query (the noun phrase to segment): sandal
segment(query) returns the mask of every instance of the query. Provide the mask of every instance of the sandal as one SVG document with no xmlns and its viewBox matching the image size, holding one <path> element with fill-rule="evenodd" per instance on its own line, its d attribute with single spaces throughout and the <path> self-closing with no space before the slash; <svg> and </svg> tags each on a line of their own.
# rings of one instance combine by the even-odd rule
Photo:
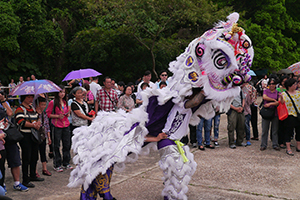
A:
<svg viewBox="0 0 300 200">
<path fill-rule="evenodd" d="M 294 156 L 294 152 L 293 154 L 291 150 L 286 150 L 286 153 L 290 156 Z"/>
<path fill-rule="evenodd" d="M 206 148 L 215 149 L 215 147 L 214 146 L 210 144 L 211 145 L 206 145 Z"/>
<path fill-rule="evenodd" d="M 199 149 L 203 151 L 204 150 L 205 150 L 204 146 L 200 145 L 201 146 L 198 146 Z"/>
<path fill-rule="evenodd" d="M 50 176 L 52 175 L 51 172 L 50 172 L 47 170 L 43 170 L 42 173 L 43 175 Z"/>
</svg>

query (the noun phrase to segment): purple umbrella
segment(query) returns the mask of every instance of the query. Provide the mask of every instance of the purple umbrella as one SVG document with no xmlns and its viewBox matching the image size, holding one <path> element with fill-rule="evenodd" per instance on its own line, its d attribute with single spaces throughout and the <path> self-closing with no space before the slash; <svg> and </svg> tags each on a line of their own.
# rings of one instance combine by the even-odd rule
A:
<svg viewBox="0 0 300 200">
<path fill-rule="evenodd" d="M 30 94 L 34 95 L 43 93 L 58 92 L 62 89 L 59 87 L 51 81 L 49 80 L 33 80 L 35 81 L 29 81 L 23 82 L 23 83 L 18 85 L 11 91 L 9 95 L 13 96 L 20 95 L 30 95 Z"/>
<path fill-rule="evenodd" d="M 89 69 L 82 69 L 73 71 L 66 75 L 66 77 L 61 81 L 66 81 L 68 80 L 84 78 L 91 77 L 95 77 L 101 75 L 102 75 L 102 74 L 93 69 L 87 68 Z"/>
</svg>

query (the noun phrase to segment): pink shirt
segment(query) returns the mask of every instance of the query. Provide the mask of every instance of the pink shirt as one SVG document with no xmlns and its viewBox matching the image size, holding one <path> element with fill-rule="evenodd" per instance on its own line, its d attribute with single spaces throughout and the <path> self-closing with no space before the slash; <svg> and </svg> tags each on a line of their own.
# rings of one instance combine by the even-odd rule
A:
<svg viewBox="0 0 300 200">
<path fill-rule="evenodd" d="M 56 112 L 52 113 L 53 111 L 54 100 L 53 100 L 49 102 L 48 107 L 46 111 L 47 114 L 50 119 L 50 114 L 53 114 L 57 115 L 61 114 L 65 114 L 69 112 L 69 108 L 66 102 L 64 102 L 64 106 L 59 108 L 57 107 L 55 107 L 55 111 Z M 63 119 L 52 118 L 52 123 L 55 127 L 62 128 L 68 127 L 70 124 L 70 123 L 66 114 Z"/>
<path fill-rule="evenodd" d="M 90 90 L 87 94 L 88 100 L 87 98 L 88 101 L 93 100 L 94 100 L 94 97 L 92 92 Z"/>
</svg>

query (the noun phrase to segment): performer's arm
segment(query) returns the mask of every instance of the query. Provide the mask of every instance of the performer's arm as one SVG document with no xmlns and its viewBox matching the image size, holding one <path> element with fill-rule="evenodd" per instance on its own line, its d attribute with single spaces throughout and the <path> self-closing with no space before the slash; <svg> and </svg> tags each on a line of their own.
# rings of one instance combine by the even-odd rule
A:
<svg viewBox="0 0 300 200">
<path fill-rule="evenodd" d="M 191 99 L 186 102 L 184 106 L 187 110 L 187 108 L 192 108 L 199 105 L 202 101 L 204 98 L 204 92 L 203 90 L 197 94 Z"/>
<path fill-rule="evenodd" d="M 145 137 L 145 142 L 157 142 L 163 139 L 165 139 L 169 136 L 165 133 L 161 133 L 156 137 L 148 135 Z"/>
</svg>

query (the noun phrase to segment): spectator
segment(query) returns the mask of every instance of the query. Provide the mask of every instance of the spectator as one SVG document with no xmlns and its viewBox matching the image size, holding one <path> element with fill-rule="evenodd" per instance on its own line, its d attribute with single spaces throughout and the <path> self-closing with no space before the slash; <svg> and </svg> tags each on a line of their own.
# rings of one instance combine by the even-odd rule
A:
<svg viewBox="0 0 300 200">
<path fill-rule="evenodd" d="M 280 78 L 280 82 L 279 87 L 276 88 L 277 91 L 282 93 L 286 91 L 286 88 L 284 84 L 285 82 L 288 78 L 289 77 L 285 75 Z"/>
<path fill-rule="evenodd" d="M 132 87 L 130 86 L 126 86 L 125 89 L 124 95 L 121 96 L 118 102 L 118 108 L 120 108 L 126 111 L 126 112 L 130 112 L 134 107 L 135 109 L 135 105 L 134 101 L 131 96 L 132 92 Z"/>
<path fill-rule="evenodd" d="M 13 177 L 14 181 L 14 183 L 13 187 L 15 190 L 24 191 L 28 191 L 28 188 L 21 184 L 20 181 L 20 170 L 21 160 L 20 156 L 19 147 L 16 143 L 12 144 L 9 144 L 5 143 L 6 154 L 7 164 L 8 162 L 8 167 L 11 168 L 11 173 Z M 0 112 L 1 118 L 6 117 L 7 121 L 8 120 L 8 116 L 12 116 L 13 112 L 9 104 L 5 99 L 5 97 L 3 91 L 0 91 Z M 2 176 L 5 176 L 4 172 Z"/>
<path fill-rule="evenodd" d="M 31 80 L 37 80 L 35 76 L 36 75 L 31 75 Z"/>
<path fill-rule="evenodd" d="M 54 145 L 54 157 L 53 162 L 54 166 L 54 170 L 58 172 L 62 172 L 63 171 L 62 164 L 65 169 L 69 169 L 70 170 L 74 168 L 69 164 L 71 158 L 70 153 L 70 147 L 71 143 L 70 139 L 71 139 L 69 126 L 70 124 L 68 118 L 70 112 L 69 107 L 66 100 L 66 95 L 65 91 L 64 86 L 59 86 L 63 89 L 59 92 L 55 93 L 55 99 L 49 102 L 49 104 L 46 112 L 47 112 L 48 117 L 52 119 L 52 123 L 54 127 L 53 137 L 52 141 Z M 61 159 L 60 146 L 60 142 L 62 141 L 63 148 L 62 150 L 63 155 L 63 159 Z"/>
<path fill-rule="evenodd" d="M 123 81 L 119 81 L 118 84 L 118 89 L 116 90 L 118 95 L 118 98 L 120 98 L 120 96 L 124 93 L 125 83 Z"/>
<path fill-rule="evenodd" d="M 256 83 L 257 89 L 257 90 L 261 95 L 262 96 L 263 91 L 267 86 L 269 80 L 267 76 L 268 75 L 264 75 L 262 79 Z"/>
<path fill-rule="evenodd" d="M 136 104 L 138 105 L 142 104 L 143 100 L 142 102 L 142 97 L 141 93 L 137 93 L 136 98 Z M 148 86 L 149 88 L 149 84 L 147 83 L 142 83 L 141 86 L 141 91 L 145 90 Z"/>
<path fill-rule="evenodd" d="M 23 185 L 32 188 L 36 186 L 30 182 L 32 181 L 44 181 L 44 179 L 36 176 L 36 168 L 38 157 L 38 152 L 39 144 L 34 141 L 32 137 L 31 129 L 33 128 L 39 130 L 42 123 L 38 121 L 38 114 L 35 110 L 31 105 L 33 101 L 34 95 L 22 95 L 21 100 L 22 104 L 16 109 L 15 114 L 16 123 L 20 126 L 20 132 L 23 134 L 24 138 L 20 141 L 20 145 L 22 150 L 22 165 Z M 28 171 L 30 167 L 30 177 Z"/>
<path fill-rule="evenodd" d="M 253 86 L 252 86 L 248 83 L 243 83 L 242 86 L 242 90 L 245 96 L 244 114 L 245 116 L 245 125 L 246 139 L 247 143 L 245 143 L 249 146 L 251 145 L 250 138 L 250 130 L 251 112 L 251 107 L 250 109 L 251 104 L 255 101 L 255 97 L 254 97 L 252 92 L 254 88 Z"/>
<path fill-rule="evenodd" d="M 24 82 L 23 77 L 21 75 L 19 78 L 19 82 L 16 84 L 18 85 Z"/>
<path fill-rule="evenodd" d="M 190 141 L 190 144 L 191 142 L 193 148 L 195 148 L 199 145 L 197 143 L 197 138 L 196 131 L 197 127 L 195 126 L 193 126 L 189 124 Z M 186 145 L 188 144 L 189 138 L 188 140 L 188 135 L 186 135 L 181 138 L 181 142 L 185 144 Z"/>
<path fill-rule="evenodd" d="M 89 110 L 94 110 L 95 108 L 94 109 L 95 105 L 94 107 L 95 102 L 94 100 L 94 96 L 90 89 L 90 85 L 86 83 L 84 83 L 83 86 L 83 88 L 87 91 L 85 99 L 88 105 Z"/>
<path fill-rule="evenodd" d="M 258 113 L 257 106 L 258 108 L 257 97 L 257 92 L 256 88 L 252 85 L 251 84 L 252 88 L 252 93 L 251 91 L 254 101 L 251 105 L 250 107 L 251 109 L 251 123 L 253 135 L 254 136 L 250 139 L 253 140 L 258 140 L 258 132 L 257 117 Z"/>
<path fill-rule="evenodd" d="M 67 84 L 70 86 L 72 87 L 70 88 L 74 88 L 78 86 L 82 86 L 83 84 L 83 79 L 73 79 Z"/>
<path fill-rule="evenodd" d="M 97 92 L 101 89 L 101 87 L 98 83 L 98 77 L 93 77 L 93 80 L 90 84 L 90 89 L 94 96 L 94 98 L 95 100 L 97 96 Z"/>
<path fill-rule="evenodd" d="M 278 127 L 278 143 L 280 148 L 284 149 L 286 148 L 285 143 L 285 139 L 284 132 L 285 134 L 284 125 L 284 121 L 279 120 L 278 123 L 279 124 Z M 282 93 L 286 91 L 285 82 L 288 78 L 288 76 L 287 75 L 283 75 L 280 79 L 280 83 L 278 88 L 276 89 L 277 91 Z"/>
<path fill-rule="evenodd" d="M 167 83 L 164 81 L 160 81 L 159 85 L 159 89 L 161 89 L 167 86 Z"/>
<path fill-rule="evenodd" d="M 127 85 L 132 87 L 132 91 L 133 91 L 131 96 L 135 103 L 135 104 L 137 108 L 137 102 L 136 101 L 137 97 L 136 97 L 138 93 L 139 92 L 134 93 L 135 89 L 135 85 L 131 82 L 130 81 Z M 121 95 L 122 97 L 122 94 Z"/>
<path fill-rule="evenodd" d="M 117 89 L 116 80 L 113 78 L 111 78 L 111 85 L 112 89 L 116 90 Z"/>
<path fill-rule="evenodd" d="M 14 82 L 14 79 L 11 79 L 11 81 L 8 86 L 9 88 L 10 86 L 9 91 L 10 92 L 17 86 Z"/>
<path fill-rule="evenodd" d="M 262 118 L 262 129 L 261 146 L 260 150 L 262 151 L 266 150 L 269 132 L 269 127 L 271 122 L 272 145 L 273 149 L 277 150 L 281 150 L 278 146 L 278 123 L 279 119 L 278 118 L 277 111 L 275 108 L 275 116 L 271 119 L 266 119 Z M 264 90 L 263 95 L 263 106 L 267 108 L 273 108 L 277 106 L 278 104 L 279 97 L 280 93 L 276 90 L 276 83 L 274 78 L 270 79 L 268 83 L 269 89 L 268 88 Z"/>
<path fill-rule="evenodd" d="M 7 128 L 8 128 L 8 122 L 7 122 L 5 117 L 0 120 L 0 199 L 7 199 L 3 197 L 7 191 L 6 188 L 4 181 L 5 177 L 5 166 L 6 152 L 4 144 L 5 142 L 5 138 L 6 136 L 4 132 L 2 131 Z"/>
<path fill-rule="evenodd" d="M 30 81 L 31 80 L 29 76 L 28 78 L 27 76 L 26 81 Z"/>
<path fill-rule="evenodd" d="M 213 149 L 215 148 L 214 146 L 210 144 L 210 133 L 212 125 L 212 119 L 206 119 L 201 117 L 200 123 L 198 124 L 196 132 L 198 144 L 198 148 L 201 150 L 205 150 L 203 143 L 203 139 L 202 132 L 203 126 L 204 128 L 205 146 L 207 148 Z"/>
<path fill-rule="evenodd" d="M 228 132 L 229 146 L 231 149 L 235 149 L 237 145 L 238 146 L 247 146 L 243 141 L 245 129 L 245 118 L 244 114 L 245 96 L 241 90 L 239 95 L 235 97 L 230 106 L 230 110 L 227 114 L 228 126 L 227 128 Z M 237 134 L 236 140 L 236 144 L 234 144 L 234 133 L 235 129 Z"/>
<path fill-rule="evenodd" d="M 157 86 L 152 82 L 151 81 L 151 73 L 148 69 L 147 71 L 145 71 L 143 78 L 143 79 L 138 85 L 137 90 L 138 94 L 141 90 L 141 89 L 140 87 L 143 82 L 145 82 L 149 84 L 150 88 L 157 88 Z"/>
<path fill-rule="evenodd" d="M 47 176 L 51 176 L 52 175 L 47 169 L 46 149 L 46 140 L 48 140 L 48 144 L 50 145 L 52 141 L 51 142 L 50 133 L 50 129 L 48 116 L 44 110 L 45 110 L 47 106 L 47 102 L 46 98 L 44 98 L 40 96 L 41 97 L 38 97 L 36 101 L 36 106 L 37 104 L 36 110 L 39 116 L 39 121 L 40 121 L 42 126 L 44 127 L 45 137 L 43 141 L 39 146 L 40 157 L 42 164 L 42 174 Z M 36 172 L 37 176 L 38 177 L 39 177 L 38 172 Z"/>
<path fill-rule="evenodd" d="M 83 99 L 83 94 L 84 88 L 80 87 L 75 87 L 72 91 L 75 97 L 75 99 L 71 104 L 71 105 L 72 125 L 74 129 L 81 126 L 86 126 L 88 125 L 88 121 L 92 121 L 95 117 L 96 116 L 90 116 L 88 115 L 89 111 L 88 105 Z"/>
<path fill-rule="evenodd" d="M 291 149 L 291 139 L 295 130 L 296 136 L 296 140 L 297 144 L 296 149 L 297 152 L 300 152 L 300 124 L 298 119 L 297 118 L 297 112 L 299 113 L 300 109 L 300 92 L 296 90 L 297 86 L 297 82 L 295 79 L 291 78 L 285 81 L 285 86 L 287 90 L 286 92 L 282 93 L 282 99 L 281 97 L 282 104 L 284 101 L 286 105 L 288 110 L 288 118 L 284 120 L 285 137 L 286 147 L 286 153 L 291 156 L 293 156 L 294 155 Z M 295 105 L 296 106 L 294 106 L 292 102 L 293 101 Z M 295 108 L 296 107 L 297 110 L 295 110 Z"/>
<path fill-rule="evenodd" d="M 168 84 L 168 80 L 167 82 L 168 75 L 167 70 L 163 70 L 159 73 L 160 81 L 156 83 L 158 89 L 162 89 L 160 87 L 160 83 L 162 82 L 166 82 L 164 84 L 166 87 Z"/>
<path fill-rule="evenodd" d="M 117 106 L 118 99 L 116 91 L 112 89 L 111 84 L 111 80 L 109 77 L 105 77 L 104 82 L 103 80 L 104 87 L 97 92 L 97 96 L 95 105 L 95 109 L 96 113 L 100 110 L 109 112 L 110 111 L 115 111 Z"/>
<path fill-rule="evenodd" d="M 13 89 L 17 86 L 14 82 L 14 79 L 11 79 L 11 81 L 8 86 L 9 88 L 9 93 L 11 93 Z M 11 106 L 14 106 L 15 104 L 13 99 L 11 100 L 9 100 Z M 10 95 L 7 97 L 11 98 L 13 96 Z"/>
<path fill-rule="evenodd" d="M 219 135 L 219 130 L 220 118 L 220 114 L 218 110 L 215 115 L 212 119 L 212 120 L 214 123 L 213 127 L 214 133 L 214 137 L 212 141 L 214 142 L 214 146 L 217 147 L 219 147 L 218 139 Z"/>
</svg>

